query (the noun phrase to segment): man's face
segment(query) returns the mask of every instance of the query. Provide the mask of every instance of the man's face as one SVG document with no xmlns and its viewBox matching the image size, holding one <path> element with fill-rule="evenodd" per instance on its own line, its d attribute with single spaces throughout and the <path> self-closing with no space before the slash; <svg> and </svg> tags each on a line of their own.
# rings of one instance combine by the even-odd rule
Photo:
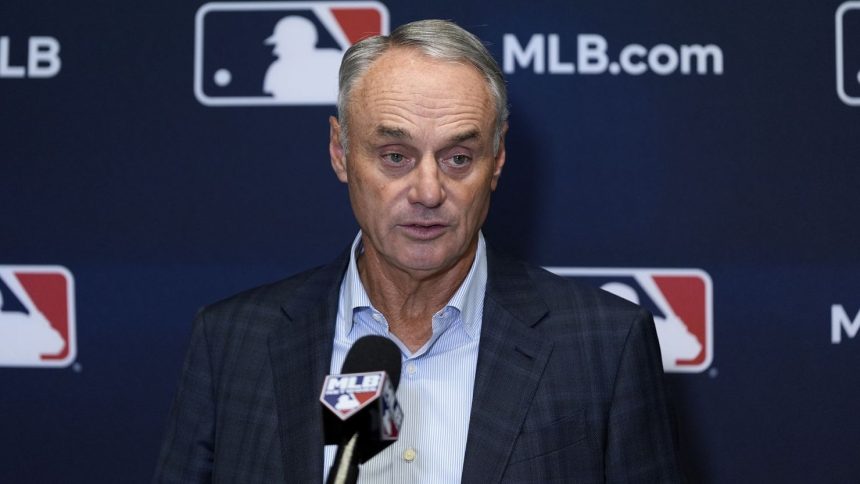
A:
<svg viewBox="0 0 860 484">
<path fill-rule="evenodd" d="M 504 145 L 501 141 L 497 154 L 493 152 L 495 108 L 484 78 L 473 66 L 436 60 L 410 49 L 391 49 L 376 60 L 354 87 L 348 108 L 349 130 L 349 153 L 345 157 L 339 141 L 340 129 L 336 120 L 331 118 L 331 151 L 333 167 L 340 180 L 348 184 L 352 207 L 363 233 L 366 251 L 382 263 L 421 278 L 449 270 L 457 264 L 470 262 L 477 239 L 477 234 L 487 214 L 491 192 L 495 189 L 504 161 Z"/>
</svg>

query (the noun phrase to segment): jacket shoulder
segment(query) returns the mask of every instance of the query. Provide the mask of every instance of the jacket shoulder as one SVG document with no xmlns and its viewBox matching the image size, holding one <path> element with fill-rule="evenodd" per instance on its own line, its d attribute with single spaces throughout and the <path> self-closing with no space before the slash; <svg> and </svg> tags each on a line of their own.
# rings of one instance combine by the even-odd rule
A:
<svg viewBox="0 0 860 484">
<path fill-rule="evenodd" d="M 199 310 L 199 314 L 204 316 L 208 319 L 220 319 L 226 316 L 234 315 L 244 309 L 251 308 L 267 308 L 276 310 L 282 304 L 288 302 L 290 295 L 294 294 L 316 273 L 320 271 L 323 267 L 316 267 L 282 279 L 245 290 L 204 306 Z"/>
<path fill-rule="evenodd" d="M 213 341 L 235 340 L 238 336 L 264 336 L 277 326 L 286 322 L 294 315 L 332 299 L 334 292 L 339 290 L 342 273 L 340 261 L 334 263 L 307 270 L 284 279 L 249 289 L 205 306 L 198 311 L 194 324 L 202 326 L 209 339 Z"/>
<path fill-rule="evenodd" d="M 558 275 L 538 266 L 523 264 L 529 277 L 549 308 L 556 310 L 567 310 L 574 309 L 607 312 L 620 315 L 629 314 L 631 318 L 645 311 L 639 306 L 627 300 L 601 289 L 576 280 Z"/>
<path fill-rule="evenodd" d="M 605 325 L 609 321 L 630 321 L 638 317 L 647 316 L 648 313 L 639 306 L 603 290 L 573 279 L 560 276 L 538 266 L 491 251 L 489 251 L 489 273 L 488 286 L 504 305 L 512 307 L 517 304 L 527 306 L 541 305 L 549 315 L 565 315 L 567 321 L 587 319 L 591 323 L 599 322 Z"/>
</svg>

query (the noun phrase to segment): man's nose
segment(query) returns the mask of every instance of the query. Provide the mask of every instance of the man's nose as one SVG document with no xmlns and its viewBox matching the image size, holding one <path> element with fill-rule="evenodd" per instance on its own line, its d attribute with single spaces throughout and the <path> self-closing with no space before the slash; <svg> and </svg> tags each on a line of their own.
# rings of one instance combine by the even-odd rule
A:
<svg viewBox="0 0 860 484">
<path fill-rule="evenodd" d="M 413 170 L 412 175 L 413 179 L 408 194 L 408 201 L 411 203 L 417 203 L 430 208 L 436 207 L 442 204 L 445 200 L 446 194 L 443 182 L 443 175 L 435 159 L 431 156 L 426 156 L 419 162 L 417 167 Z"/>
</svg>

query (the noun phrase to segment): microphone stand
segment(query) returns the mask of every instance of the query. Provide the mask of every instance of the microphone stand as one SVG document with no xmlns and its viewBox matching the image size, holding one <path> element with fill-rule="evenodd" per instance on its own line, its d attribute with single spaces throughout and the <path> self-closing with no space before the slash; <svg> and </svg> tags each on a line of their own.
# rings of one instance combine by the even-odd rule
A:
<svg viewBox="0 0 860 484">
<path fill-rule="evenodd" d="M 328 476 L 327 484 L 357 484 L 358 470 L 357 456 L 355 453 L 355 448 L 358 438 L 358 432 L 355 432 L 346 444 L 339 447 L 336 457 Z"/>
</svg>

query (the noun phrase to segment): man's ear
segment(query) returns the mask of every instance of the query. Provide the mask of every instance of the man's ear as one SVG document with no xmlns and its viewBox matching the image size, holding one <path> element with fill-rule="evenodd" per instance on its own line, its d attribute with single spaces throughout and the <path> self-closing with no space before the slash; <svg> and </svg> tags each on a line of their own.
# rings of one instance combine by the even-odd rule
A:
<svg viewBox="0 0 860 484">
<path fill-rule="evenodd" d="M 507 120 L 504 124 L 500 133 L 498 144 L 498 149 L 494 158 L 494 169 L 491 182 L 491 189 L 495 191 L 506 159 L 505 144 L 505 138 L 508 128 Z"/>
<path fill-rule="evenodd" d="M 346 156 L 341 137 L 341 130 L 338 120 L 333 116 L 329 116 L 330 130 L 330 138 L 329 149 L 332 167 L 336 175 L 341 182 L 347 183 L 348 179 L 347 174 Z"/>
</svg>

